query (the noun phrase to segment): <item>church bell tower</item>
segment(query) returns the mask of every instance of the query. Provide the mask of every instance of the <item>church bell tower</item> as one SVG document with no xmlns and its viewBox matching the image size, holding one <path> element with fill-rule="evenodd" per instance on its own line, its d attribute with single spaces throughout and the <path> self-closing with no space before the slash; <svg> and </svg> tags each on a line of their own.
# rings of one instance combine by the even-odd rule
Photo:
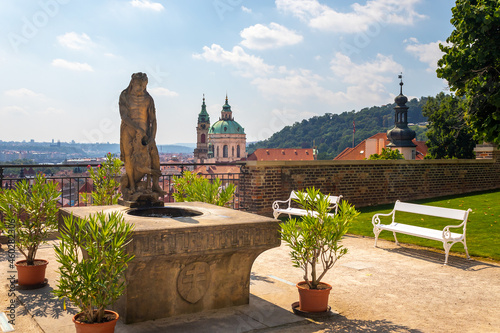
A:
<svg viewBox="0 0 500 333">
<path fill-rule="evenodd" d="M 203 101 L 200 112 L 198 116 L 198 120 L 196 129 L 197 133 L 197 145 L 194 151 L 194 158 L 196 162 L 200 163 L 204 163 L 208 156 L 208 134 L 210 127 L 210 119 L 209 115 L 206 110 L 205 98 L 203 94 Z"/>
</svg>

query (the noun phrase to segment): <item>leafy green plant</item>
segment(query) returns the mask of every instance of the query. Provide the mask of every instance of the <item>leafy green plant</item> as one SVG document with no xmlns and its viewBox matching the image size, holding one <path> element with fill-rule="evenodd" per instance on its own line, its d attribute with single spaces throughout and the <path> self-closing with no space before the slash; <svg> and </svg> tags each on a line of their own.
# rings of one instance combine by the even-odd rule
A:
<svg viewBox="0 0 500 333">
<path fill-rule="evenodd" d="M 120 196 L 118 189 L 120 185 L 119 181 L 117 180 L 121 172 L 121 167 L 123 163 L 117 158 L 116 158 L 114 154 L 108 153 L 105 160 L 102 165 L 98 165 L 94 170 L 89 164 L 88 168 L 93 184 L 93 190 L 90 194 L 86 193 L 82 194 L 83 201 L 87 203 L 90 202 L 94 205 L 108 205 L 117 204 Z"/>
<path fill-rule="evenodd" d="M 16 184 L 15 188 L 11 189 L 4 189 L 0 194 L 0 211 L 3 211 L 5 221 L 14 222 L 14 229 L 15 235 L 11 235 L 15 238 L 17 248 L 25 257 L 28 265 L 33 265 L 35 260 L 37 251 L 40 245 L 46 241 L 50 232 L 57 229 L 57 217 L 58 213 L 57 200 L 60 194 L 57 188 L 57 184 L 49 181 L 41 174 L 37 174 L 31 185 L 29 180 L 24 180 Z M 0 220 L 0 228 L 5 230 L 8 233 L 11 229 L 5 227 L 4 223 Z"/>
<path fill-rule="evenodd" d="M 286 242 L 291 249 L 290 253 L 292 262 L 294 267 L 302 268 L 304 272 L 304 280 L 308 285 L 310 289 L 318 289 L 321 280 L 329 269 L 333 267 L 337 260 L 347 253 L 347 249 L 340 243 L 342 238 L 346 233 L 355 217 L 359 214 L 354 207 L 344 200 L 339 205 L 339 209 L 337 214 L 330 213 L 328 208 L 329 206 L 328 195 L 323 194 L 318 190 L 313 187 L 302 191 L 297 192 L 298 199 L 294 199 L 301 207 L 309 211 L 314 211 L 318 213 L 303 216 L 301 219 L 293 218 L 286 222 L 280 223 L 282 240 Z M 317 271 L 317 265 L 321 265 L 322 271 Z"/>
<path fill-rule="evenodd" d="M 59 270 L 60 276 L 57 286 L 52 292 L 59 298 L 67 299 L 80 308 L 82 314 L 78 320 L 89 323 L 98 323 L 103 322 L 105 308 L 115 302 L 123 293 L 125 286 L 125 282 L 123 278 L 128 263 L 134 257 L 126 252 L 126 246 L 130 241 L 133 227 L 125 221 L 122 214 L 114 212 L 109 215 L 101 212 L 84 219 L 77 219 L 72 216 L 64 218 L 64 225 L 61 231 L 60 242 L 55 248 L 57 260 L 60 264 Z"/>
<path fill-rule="evenodd" d="M 371 160 L 400 160 L 404 159 L 404 155 L 400 153 L 399 149 L 392 150 L 389 148 L 382 148 L 382 152 L 379 154 L 374 154 L 370 155 L 368 159 Z"/>
<path fill-rule="evenodd" d="M 220 206 L 224 206 L 232 200 L 236 188 L 234 184 L 229 184 L 223 187 L 221 180 L 217 178 L 211 182 L 207 179 L 199 176 L 191 172 L 185 171 L 182 177 L 173 177 L 175 192 L 172 194 L 176 202 L 191 201 L 199 201 L 217 205 Z"/>
</svg>

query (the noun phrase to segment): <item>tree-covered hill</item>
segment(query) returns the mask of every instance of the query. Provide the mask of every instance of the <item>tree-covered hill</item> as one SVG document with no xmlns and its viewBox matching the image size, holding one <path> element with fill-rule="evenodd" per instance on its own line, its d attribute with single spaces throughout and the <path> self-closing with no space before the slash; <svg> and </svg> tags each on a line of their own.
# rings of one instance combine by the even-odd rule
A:
<svg viewBox="0 0 500 333">
<path fill-rule="evenodd" d="M 280 131 L 272 135 L 269 139 L 250 144 L 248 148 L 249 153 L 259 148 L 312 148 L 314 141 L 319 151 L 318 159 L 332 159 L 347 147 L 352 147 L 353 135 L 353 121 L 355 121 L 355 145 L 377 133 L 386 131 L 394 126 L 394 108 L 397 104 L 388 104 L 388 105 L 365 108 L 357 112 L 353 111 L 336 114 L 327 113 L 322 116 L 316 116 L 291 126 L 287 126 Z M 415 98 L 407 102 L 408 109 L 408 123 L 414 123 L 425 122 L 427 118 L 422 115 L 422 108 L 428 97 L 423 97 L 419 100 Z M 417 139 L 426 141 L 425 128 L 412 128 L 417 132 Z"/>
</svg>

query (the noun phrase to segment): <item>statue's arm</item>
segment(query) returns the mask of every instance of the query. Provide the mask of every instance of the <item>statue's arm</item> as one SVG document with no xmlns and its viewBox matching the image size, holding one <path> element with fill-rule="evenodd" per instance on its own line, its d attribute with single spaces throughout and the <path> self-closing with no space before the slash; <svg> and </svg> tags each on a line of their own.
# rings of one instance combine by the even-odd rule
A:
<svg viewBox="0 0 500 333">
<path fill-rule="evenodd" d="M 151 97 L 150 102 L 150 104 L 148 110 L 148 114 L 150 121 L 150 136 L 149 134 L 150 140 L 154 140 L 156 136 L 157 128 L 156 112 L 155 107 L 154 101 Z"/>
</svg>

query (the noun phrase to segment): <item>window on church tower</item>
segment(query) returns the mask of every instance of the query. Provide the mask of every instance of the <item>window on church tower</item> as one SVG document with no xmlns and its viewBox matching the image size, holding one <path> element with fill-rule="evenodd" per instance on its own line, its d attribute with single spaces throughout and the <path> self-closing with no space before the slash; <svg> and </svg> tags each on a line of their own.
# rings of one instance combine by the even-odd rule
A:
<svg viewBox="0 0 500 333">
<path fill-rule="evenodd" d="M 232 148 L 232 156 L 233 158 L 235 154 L 233 153 L 235 153 L 234 148 L 233 146 Z"/>
<path fill-rule="evenodd" d="M 216 156 L 219 157 L 219 146 L 217 146 L 217 151 Z"/>
<path fill-rule="evenodd" d="M 237 158 L 240 158 L 240 147 L 241 146 L 237 145 Z"/>
<path fill-rule="evenodd" d="M 205 134 L 201 134 L 201 138 L 200 139 L 201 143 L 205 143 L 206 142 L 206 138 Z"/>
<path fill-rule="evenodd" d="M 227 158 L 228 156 L 228 147 L 229 146 L 225 145 L 223 147 L 223 157 Z"/>
</svg>

